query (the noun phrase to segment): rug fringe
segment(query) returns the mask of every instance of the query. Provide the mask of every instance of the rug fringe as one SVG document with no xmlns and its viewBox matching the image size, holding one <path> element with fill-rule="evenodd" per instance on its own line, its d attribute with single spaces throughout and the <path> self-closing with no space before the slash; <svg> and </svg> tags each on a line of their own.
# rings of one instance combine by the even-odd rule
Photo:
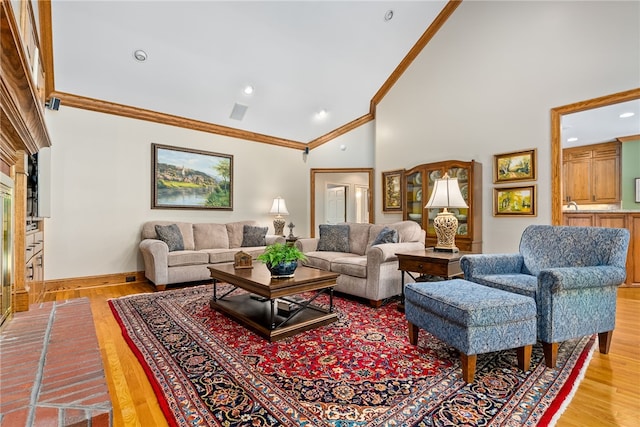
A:
<svg viewBox="0 0 640 427">
<path fill-rule="evenodd" d="M 579 369 L 577 376 L 571 387 L 571 390 L 567 394 L 560 405 L 558 409 L 551 419 L 548 425 L 550 427 L 554 427 L 568 406 L 577 391 L 580 384 L 585 376 L 596 347 L 595 341 L 591 346 L 591 347 L 582 365 Z"/>
</svg>

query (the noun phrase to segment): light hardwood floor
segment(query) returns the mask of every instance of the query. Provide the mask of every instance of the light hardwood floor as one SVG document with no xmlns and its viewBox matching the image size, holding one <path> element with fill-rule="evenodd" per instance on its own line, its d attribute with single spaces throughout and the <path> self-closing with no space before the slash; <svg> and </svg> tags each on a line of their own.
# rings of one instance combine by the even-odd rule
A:
<svg viewBox="0 0 640 427">
<path fill-rule="evenodd" d="M 619 288 L 617 322 L 609 354 L 604 356 L 595 350 L 586 374 L 573 399 L 558 422 L 558 427 L 613 426 L 640 426 L 640 288 Z M 108 299 L 133 294 L 153 291 L 153 287 L 147 284 L 127 284 L 95 288 L 55 292 L 46 295 L 45 300 L 62 300 L 87 296 L 90 300 L 96 329 L 110 393 L 113 402 L 114 426 L 163 426 L 167 425 L 152 388 L 142 368 L 122 337 L 120 330 L 107 304 Z"/>
</svg>

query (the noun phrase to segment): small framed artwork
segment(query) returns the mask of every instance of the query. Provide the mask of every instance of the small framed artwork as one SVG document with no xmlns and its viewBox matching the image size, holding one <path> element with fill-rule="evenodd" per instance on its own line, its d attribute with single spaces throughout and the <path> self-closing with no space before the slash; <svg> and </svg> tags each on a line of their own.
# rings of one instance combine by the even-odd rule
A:
<svg viewBox="0 0 640 427">
<path fill-rule="evenodd" d="M 403 199 L 402 182 L 404 170 L 397 170 L 393 171 L 382 172 L 383 205 L 383 212 L 398 212 L 403 210 Z"/>
<path fill-rule="evenodd" d="M 233 210 L 233 156 L 230 155 L 156 144 L 152 144 L 152 175 L 151 179 L 152 189 L 151 209 L 194 209 Z"/>
<path fill-rule="evenodd" d="M 495 187 L 493 196 L 494 204 L 494 216 L 536 216 L 536 185 L 516 187 Z"/>
<path fill-rule="evenodd" d="M 635 201 L 636 203 L 640 203 L 640 178 L 635 178 Z"/>
<path fill-rule="evenodd" d="M 536 180 L 536 158 L 537 150 L 533 149 L 524 151 L 494 155 L 494 183 L 501 183 L 519 181 L 532 181 Z"/>
</svg>

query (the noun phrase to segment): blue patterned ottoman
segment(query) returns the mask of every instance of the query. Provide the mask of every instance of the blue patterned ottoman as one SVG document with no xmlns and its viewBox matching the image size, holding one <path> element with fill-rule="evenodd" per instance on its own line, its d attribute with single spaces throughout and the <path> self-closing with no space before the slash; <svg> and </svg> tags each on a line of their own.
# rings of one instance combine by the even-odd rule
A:
<svg viewBox="0 0 640 427">
<path fill-rule="evenodd" d="M 519 368 L 525 371 L 529 369 L 532 344 L 536 343 L 536 306 L 533 298 L 488 287 L 460 279 L 448 280 L 449 281 L 410 283 L 405 285 L 405 314 L 408 321 L 409 342 L 416 346 L 418 339 L 418 330 L 423 329 L 460 351 L 461 355 L 463 378 L 468 384 L 474 381 L 477 354 L 517 348 L 518 362 Z"/>
</svg>

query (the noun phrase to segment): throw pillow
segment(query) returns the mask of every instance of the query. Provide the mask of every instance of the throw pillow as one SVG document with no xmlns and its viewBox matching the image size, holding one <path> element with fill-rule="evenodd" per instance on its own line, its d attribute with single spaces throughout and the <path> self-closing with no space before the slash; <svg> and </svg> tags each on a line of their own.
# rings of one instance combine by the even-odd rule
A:
<svg viewBox="0 0 640 427">
<path fill-rule="evenodd" d="M 349 225 L 335 225 L 323 224 L 319 226 L 319 236 L 320 234 L 317 250 L 320 251 L 344 252 L 346 253 L 350 252 L 349 239 Z"/>
<path fill-rule="evenodd" d="M 155 225 L 155 229 L 159 239 L 165 242 L 168 245 L 170 253 L 172 251 L 184 250 L 184 246 L 183 237 L 180 230 L 176 224 L 173 224 L 165 226 L 159 225 Z"/>
<path fill-rule="evenodd" d="M 371 246 L 386 243 L 398 243 L 398 231 L 385 226 L 378 235 L 373 242 Z"/>
<path fill-rule="evenodd" d="M 264 246 L 266 245 L 266 241 L 265 237 L 268 231 L 268 227 L 260 227 L 256 226 L 244 225 L 243 228 L 243 239 L 240 247 L 251 247 Z"/>
</svg>

